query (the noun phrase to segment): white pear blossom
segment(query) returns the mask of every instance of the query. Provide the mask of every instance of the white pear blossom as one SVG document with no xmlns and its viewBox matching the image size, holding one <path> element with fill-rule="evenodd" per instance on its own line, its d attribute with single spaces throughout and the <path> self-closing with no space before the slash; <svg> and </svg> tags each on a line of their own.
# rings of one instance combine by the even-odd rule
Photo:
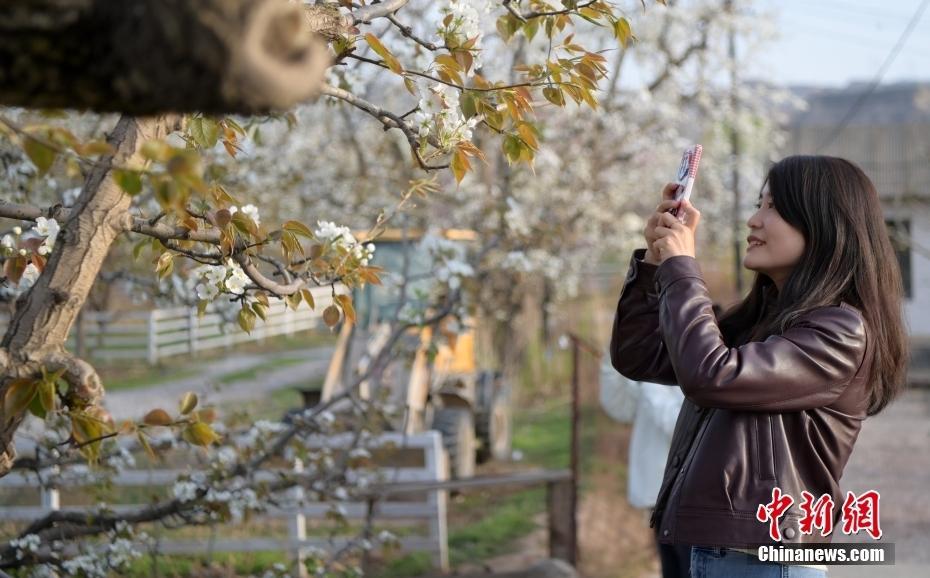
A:
<svg viewBox="0 0 930 578">
<path fill-rule="evenodd" d="M 48 219 L 44 217 L 38 217 L 34 226 L 33 231 L 39 235 L 46 238 L 39 250 L 39 253 L 44 255 L 51 251 L 57 239 L 60 229 L 59 223 L 54 219 Z M 43 253 L 42 247 L 46 248 Z"/>
<path fill-rule="evenodd" d="M 240 208 L 241 212 L 249 217 L 254 221 L 256 225 L 260 225 L 260 220 L 258 208 L 252 204 L 248 204 Z"/>
<path fill-rule="evenodd" d="M 172 489 L 174 497 L 182 502 L 190 501 L 196 498 L 199 487 L 197 484 L 189 480 L 180 480 L 175 482 Z"/>
<path fill-rule="evenodd" d="M 15 241 L 14 237 L 9 234 L 5 234 L 0 241 L 0 246 L 9 249 L 13 248 Z"/>
<path fill-rule="evenodd" d="M 239 295 L 243 294 L 247 285 L 251 281 L 239 265 L 230 259 L 227 263 L 229 274 L 228 278 L 225 281 L 225 286 L 227 291 L 234 294 Z"/>
<path fill-rule="evenodd" d="M 419 94 L 418 109 L 414 117 L 414 122 L 418 129 L 418 133 L 421 138 L 431 135 L 437 139 L 441 148 L 447 151 L 460 142 L 471 140 L 474 127 L 477 125 L 477 118 L 465 119 L 459 106 L 459 91 L 438 83 L 426 89 L 418 85 Z"/>
<path fill-rule="evenodd" d="M 31 288 L 40 275 L 40 271 L 38 269 L 32 262 L 26 265 L 19 282 L 19 288 L 23 290 Z"/>
<path fill-rule="evenodd" d="M 210 283 L 198 283 L 196 286 L 196 292 L 198 299 L 211 301 L 216 298 L 219 293 L 219 290 L 216 284 Z"/>
<path fill-rule="evenodd" d="M 341 243 L 347 246 L 351 246 L 357 244 L 357 240 L 353 236 L 349 227 L 343 226 L 337 226 L 335 223 L 327 221 L 317 221 L 317 228 L 313 233 L 320 241 L 327 242 L 331 242 L 334 244 Z"/>
<path fill-rule="evenodd" d="M 37 553 L 41 544 L 41 540 L 39 536 L 35 534 L 28 534 L 20 538 L 9 541 L 9 545 L 16 550 L 16 555 L 17 559 L 21 559 L 28 553 Z"/>
</svg>

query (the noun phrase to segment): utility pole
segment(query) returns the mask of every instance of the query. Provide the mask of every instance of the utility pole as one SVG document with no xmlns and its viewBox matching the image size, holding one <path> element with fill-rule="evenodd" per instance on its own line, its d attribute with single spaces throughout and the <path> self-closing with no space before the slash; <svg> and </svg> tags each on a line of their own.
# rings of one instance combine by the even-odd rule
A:
<svg viewBox="0 0 930 578">
<path fill-rule="evenodd" d="M 731 18 L 728 41 L 728 54 L 730 66 L 730 102 L 731 106 L 730 137 L 732 166 L 731 183 L 733 197 L 732 210 L 732 224 L 734 268 L 737 296 L 742 298 L 743 292 L 742 260 L 741 256 L 742 246 L 741 242 L 743 227 L 740 207 L 741 187 L 740 172 L 741 142 L 737 125 L 739 108 L 736 40 L 736 27 L 732 20 L 735 15 L 734 0 L 726 0 L 724 4 L 724 10 Z"/>
</svg>

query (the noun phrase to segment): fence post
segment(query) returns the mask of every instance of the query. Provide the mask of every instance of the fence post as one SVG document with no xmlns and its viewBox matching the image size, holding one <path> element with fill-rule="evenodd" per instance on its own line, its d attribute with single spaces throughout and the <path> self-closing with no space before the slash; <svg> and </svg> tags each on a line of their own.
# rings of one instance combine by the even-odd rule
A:
<svg viewBox="0 0 930 578">
<path fill-rule="evenodd" d="M 429 520 L 429 536 L 434 545 L 433 556 L 433 566 L 444 573 L 449 571 L 447 509 L 448 491 L 435 489 L 428 492 L 427 503 L 435 509 Z M 430 431 L 431 443 L 425 447 L 425 464 L 431 474 L 435 475 L 436 480 L 444 481 L 448 479 L 449 467 L 446 451 L 442 443 L 442 438 L 440 432 Z"/>
<path fill-rule="evenodd" d="M 574 517 L 572 479 L 559 481 L 547 482 L 546 487 L 549 530 L 549 553 L 550 557 L 563 560 L 575 567 L 577 560 L 577 554 Z"/>
<path fill-rule="evenodd" d="M 150 365 L 154 365 L 158 362 L 157 323 L 157 310 L 153 310 L 149 312 L 148 323 L 148 362 Z"/>
<path fill-rule="evenodd" d="M 188 324 L 189 346 L 189 351 L 192 357 L 196 357 L 198 334 L 198 322 L 197 313 L 194 308 L 190 308 L 188 312 Z"/>
<path fill-rule="evenodd" d="M 60 496 L 58 488 L 48 488 L 42 485 L 40 492 L 41 507 L 52 511 L 56 511 L 60 509 Z"/>
<path fill-rule="evenodd" d="M 303 512 L 304 500 L 304 491 L 299 481 L 292 489 L 292 497 L 296 500 L 297 504 L 294 515 L 289 520 L 289 536 L 291 544 L 295 546 L 295 563 L 297 566 L 297 575 L 301 578 L 308 578 L 308 573 L 305 565 L 306 551 L 302 542 L 306 540 L 306 517 Z M 304 473 L 304 465 L 301 458 L 294 458 L 293 472 L 298 475 Z"/>
<path fill-rule="evenodd" d="M 285 305 L 285 315 L 286 333 L 287 337 L 292 337 L 294 334 L 294 314 L 295 312 Z"/>
</svg>

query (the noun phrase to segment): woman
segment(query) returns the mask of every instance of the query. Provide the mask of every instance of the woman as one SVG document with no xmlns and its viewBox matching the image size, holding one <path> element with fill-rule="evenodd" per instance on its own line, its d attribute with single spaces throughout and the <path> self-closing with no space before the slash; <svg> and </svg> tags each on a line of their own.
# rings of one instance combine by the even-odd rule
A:
<svg viewBox="0 0 930 578">
<path fill-rule="evenodd" d="M 802 528 L 802 492 L 832 496 L 834 529 L 842 513 L 839 481 L 864 419 L 884 408 L 901 389 L 907 361 L 907 338 L 902 316 L 902 282 L 875 188 L 859 167 L 843 159 L 821 156 L 792 156 L 777 163 L 769 170 L 756 212 L 747 221 L 750 230 L 743 266 L 757 272 L 749 296 L 716 319 L 695 255 L 695 237 L 701 214 L 689 202 L 672 200 L 675 185 L 669 185 L 644 231 L 647 249 L 636 249 L 618 305 L 610 347 L 613 366 L 627 378 L 680 386 L 686 398 L 680 412 L 652 520 L 662 542 L 692 544 L 691 576 L 824 576 L 826 567 L 785 566 L 758 562 L 751 553 L 760 545 L 777 543 L 773 535 L 784 544 L 829 543 L 833 536 L 822 528 Z M 773 503 L 774 488 L 795 500 L 783 514 L 757 520 L 760 505 Z M 682 222 L 666 211 L 678 206 Z"/>
</svg>

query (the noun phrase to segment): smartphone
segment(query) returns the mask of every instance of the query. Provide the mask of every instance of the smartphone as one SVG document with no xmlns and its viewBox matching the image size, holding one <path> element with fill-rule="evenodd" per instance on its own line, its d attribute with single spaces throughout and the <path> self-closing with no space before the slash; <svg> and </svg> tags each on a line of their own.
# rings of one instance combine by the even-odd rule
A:
<svg viewBox="0 0 930 578">
<path fill-rule="evenodd" d="M 686 149 L 683 153 L 675 182 L 678 186 L 675 196 L 675 201 L 685 200 L 689 200 L 696 176 L 702 153 L 702 145 L 696 144 Z M 674 216 L 678 217 L 678 208 L 672 208 L 667 212 L 671 212 Z"/>
</svg>

